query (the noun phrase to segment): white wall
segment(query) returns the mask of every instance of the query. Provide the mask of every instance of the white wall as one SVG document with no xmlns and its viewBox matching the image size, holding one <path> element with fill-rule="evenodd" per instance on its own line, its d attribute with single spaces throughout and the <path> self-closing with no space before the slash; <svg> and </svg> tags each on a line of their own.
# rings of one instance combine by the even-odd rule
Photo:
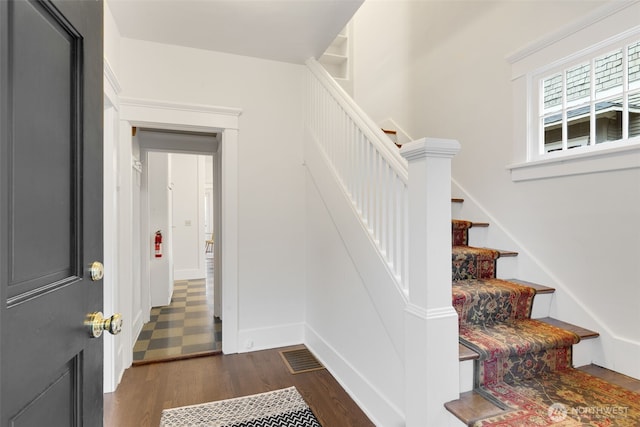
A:
<svg viewBox="0 0 640 427">
<path fill-rule="evenodd" d="M 503 234 L 511 235 L 523 253 L 519 274 L 525 279 L 544 282 L 558 288 L 553 308 L 553 316 L 601 331 L 600 350 L 593 355 L 593 361 L 640 378 L 640 369 L 635 361 L 640 357 L 640 332 L 636 326 L 640 320 L 640 291 L 635 266 L 640 256 L 640 229 L 632 225 L 640 216 L 640 169 L 513 183 L 506 166 L 513 161 L 513 110 L 511 69 L 504 57 L 599 6 L 603 2 L 555 2 L 535 1 L 463 2 L 392 2 L 398 13 L 390 13 L 388 2 L 366 2 L 355 17 L 355 100 L 379 122 L 390 116 L 415 138 L 426 136 L 454 138 L 461 142 L 463 150 L 453 159 L 453 175 L 465 197 L 477 201 Z M 398 69 L 374 80 L 368 70 L 380 68 L 380 62 L 399 64 Z M 399 30 L 385 32 L 385 44 L 367 43 L 380 38 L 380 28 Z M 404 68 L 407 53 L 412 57 L 410 66 Z"/>
<path fill-rule="evenodd" d="M 239 212 L 238 216 L 239 236 L 239 351 L 248 350 L 301 342 L 303 338 L 304 304 L 304 179 L 302 163 L 302 66 L 122 38 L 120 63 L 124 65 L 119 76 L 123 90 L 121 96 L 183 103 L 211 105 L 241 108 L 239 139 Z"/>
<path fill-rule="evenodd" d="M 113 72 L 118 75 L 120 67 L 120 56 L 119 52 L 120 48 L 120 34 L 116 23 L 107 2 L 104 2 L 104 42 L 103 46 L 104 50 L 104 56 Z"/>
<path fill-rule="evenodd" d="M 145 171 L 147 175 L 149 220 L 148 226 L 142 240 L 152 247 L 155 237 L 155 231 L 160 230 L 163 235 L 162 257 L 155 257 L 155 250 L 149 251 L 149 277 L 150 299 L 152 307 L 165 306 L 170 304 L 174 285 L 172 254 L 172 244 L 171 232 L 173 223 L 171 210 L 172 200 L 172 191 L 170 187 L 171 165 L 169 154 L 157 152 L 148 152 L 145 166 Z"/>
<path fill-rule="evenodd" d="M 334 375 L 377 425 L 390 426 L 403 426 L 404 398 L 404 369 L 403 364 L 372 300 L 316 187 L 312 177 L 308 173 L 306 181 L 307 239 L 306 259 L 307 271 L 307 293 L 306 297 L 307 317 L 306 345 L 324 361 Z"/>
<path fill-rule="evenodd" d="M 173 199 L 172 205 L 173 213 L 172 235 L 173 259 L 174 280 L 188 280 L 204 278 L 206 274 L 204 254 L 204 185 L 205 177 L 204 156 L 200 156 L 184 154 L 171 154 L 172 175 L 171 179 Z"/>
</svg>

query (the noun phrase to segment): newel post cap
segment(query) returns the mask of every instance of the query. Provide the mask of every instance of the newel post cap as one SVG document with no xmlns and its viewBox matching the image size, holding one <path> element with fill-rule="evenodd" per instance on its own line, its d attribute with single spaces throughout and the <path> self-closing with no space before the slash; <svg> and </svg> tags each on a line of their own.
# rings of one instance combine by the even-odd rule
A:
<svg viewBox="0 0 640 427">
<path fill-rule="evenodd" d="M 452 158 L 458 153 L 461 147 L 460 143 L 456 140 L 451 139 L 431 138 L 422 138 L 405 144 L 403 144 L 400 150 L 400 154 L 409 162 L 428 157 Z"/>
</svg>

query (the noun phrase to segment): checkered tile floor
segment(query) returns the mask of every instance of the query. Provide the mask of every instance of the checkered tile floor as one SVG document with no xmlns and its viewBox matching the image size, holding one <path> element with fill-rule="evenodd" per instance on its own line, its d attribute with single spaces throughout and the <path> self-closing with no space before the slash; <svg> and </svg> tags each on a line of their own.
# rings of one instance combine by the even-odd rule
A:
<svg viewBox="0 0 640 427">
<path fill-rule="evenodd" d="M 150 321 L 144 325 L 133 350 L 133 363 L 164 359 L 172 359 L 203 352 L 220 351 L 222 341 L 221 320 L 213 317 L 213 288 L 211 280 L 200 279 L 188 281 L 177 281 L 174 285 L 174 291 L 170 306 L 152 308 Z"/>
</svg>

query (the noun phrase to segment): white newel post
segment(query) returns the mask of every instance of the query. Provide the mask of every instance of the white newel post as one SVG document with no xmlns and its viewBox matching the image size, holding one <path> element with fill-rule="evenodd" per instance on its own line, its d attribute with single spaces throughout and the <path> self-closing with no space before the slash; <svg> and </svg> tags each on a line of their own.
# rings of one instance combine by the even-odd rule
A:
<svg viewBox="0 0 640 427">
<path fill-rule="evenodd" d="M 457 314 L 452 306 L 451 280 L 451 159 L 460 150 L 460 144 L 454 140 L 424 138 L 404 145 L 399 153 L 408 160 L 409 224 L 409 302 L 405 314 L 405 365 L 406 403 L 405 414 L 407 427 L 438 427 L 448 425 L 449 416 L 443 404 L 459 397 L 458 326 Z"/>
</svg>

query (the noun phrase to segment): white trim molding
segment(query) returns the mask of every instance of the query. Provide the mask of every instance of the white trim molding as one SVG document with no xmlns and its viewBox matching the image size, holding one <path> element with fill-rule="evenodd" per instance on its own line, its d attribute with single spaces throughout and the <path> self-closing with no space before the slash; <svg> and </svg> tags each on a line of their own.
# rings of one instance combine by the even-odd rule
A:
<svg viewBox="0 0 640 427">
<path fill-rule="evenodd" d="M 577 155 L 565 156 L 554 159 L 548 159 L 507 165 L 507 169 L 511 171 L 511 178 L 514 182 L 583 174 L 640 168 L 640 142 L 619 147 L 588 152 Z"/>
<path fill-rule="evenodd" d="M 216 130 L 238 130 L 239 122 L 239 117 L 242 113 L 241 108 L 212 106 L 197 104 L 182 104 L 157 100 L 120 97 L 120 104 L 123 111 L 122 116 L 136 117 L 130 122 L 141 127 L 145 126 L 156 129 L 162 129 L 210 132 Z"/>
<path fill-rule="evenodd" d="M 561 42 L 565 42 L 570 45 L 575 44 L 570 39 L 574 37 L 581 39 L 584 45 L 593 45 L 603 39 L 612 37 L 624 31 L 623 27 L 612 26 L 605 20 L 619 13 L 625 17 L 632 27 L 637 25 L 637 15 L 626 10 L 631 7 L 640 5 L 640 0 L 623 1 L 611 1 L 595 9 L 581 18 L 569 23 L 555 31 L 506 56 L 505 60 L 514 67 L 512 75 L 514 79 L 527 73 L 530 68 L 537 68 L 552 61 L 537 60 L 539 64 L 535 65 L 538 54 L 546 58 L 545 50 L 553 47 Z M 600 23 L 606 28 L 606 32 L 599 32 L 592 38 L 585 38 L 582 32 Z M 563 57 L 575 52 L 577 48 L 560 55 Z"/>
<path fill-rule="evenodd" d="M 238 285 L 239 251 L 238 218 L 239 203 L 238 186 L 238 167 L 239 159 L 238 152 L 239 116 L 243 113 L 240 108 L 175 103 L 157 100 L 126 98 L 120 98 L 120 122 L 129 127 L 136 126 L 158 129 L 166 129 L 187 131 L 222 132 L 221 151 L 222 159 L 221 200 L 221 215 L 222 229 L 218 244 L 219 251 L 224 254 L 221 258 L 222 293 L 223 297 L 222 311 L 223 325 L 223 339 L 222 348 L 224 353 L 238 353 L 239 317 Z"/>
<path fill-rule="evenodd" d="M 103 105 L 104 109 L 103 150 L 104 157 L 103 161 L 104 179 L 103 187 L 104 217 L 104 247 L 103 262 L 109 274 L 104 278 L 103 287 L 103 295 L 104 299 L 103 310 L 109 313 L 121 310 L 118 303 L 118 294 L 116 286 L 118 272 L 117 251 L 117 232 L 118 228 L 117 219 L 117 178 L 115 173 L 117 164 L 116 158 L 119 134 L 119 112 L 118 95 L 121 90 L 119 82 L 108 61 L 104 57 L 103 68 L 103 92 L 104 96 Z M 125 340 L 124 336 L 105 337 L 104 343 L 103 384 L 104 392 L 111 392 L 115 390 L 124 371 L 123 344 Z"/>
<path fill-rule="evenodd" d="M 103 72 L 105 85 L 104 86 L 104 91 L 105 95 L 109 98 L 115 108 L 118 109 L 118 102 L 117 95 L 121 93 L 122 89 L 116 74 L 110 64 L 107 58 L 103 58 Z"/>
<path fill-rule="evenodd" d="M 408 161 L 429 157 L 452 158 L 458 153 L 461 147 L 458 141 L 449 139 L 427 138 L 422 138 L 403 145 L 399 153 Z"/>
</svg>

